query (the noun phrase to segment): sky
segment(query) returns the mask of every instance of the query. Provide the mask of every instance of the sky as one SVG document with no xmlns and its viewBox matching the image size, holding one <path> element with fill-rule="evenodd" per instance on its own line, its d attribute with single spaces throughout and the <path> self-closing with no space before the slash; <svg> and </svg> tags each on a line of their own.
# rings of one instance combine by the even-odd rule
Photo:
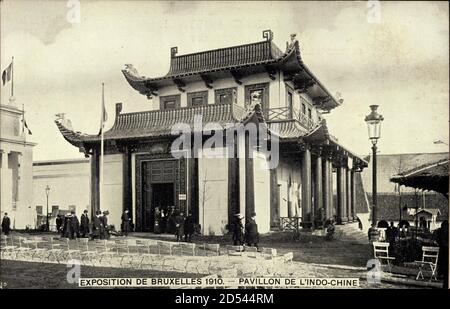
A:
<svg viewBox="0 0 450 309">
<path fill-rule="evenodd" d="M 371 147 L 364 118 L 370 112 L 369 105 L 377 104 L 385 120 L 382 125 L 382 136 L 377 145 L 381 154 L 434 152 L 449 151 L 446 144 L 436 145 L 433 141 L 442 140 L 449 144 L 449 8 L 447 2 L 380 2 L 376 1 L 346 2 L 239 2 L 99 1 L 36 1 L 2 0 L 0 16 L 1 70 L 6 69 L 14 55 L 14 94 L 20 107 L 24 103 L 28 125 L 33 134 L 26 139 L 37 143 L 34 149 L 34 160 L 65 159 L 83 157 L 81 153 L 62 138 L 54 122 L 56 113 L 66 113 L 76 131 L 98 133 L 100 119 L 101 83 L 105 83 L 106 106 L 109 117 L 106 127 L 113 126 L 115 103 L 123 102 L 123 113 L 150 109 L 150 101 L 131 88 L 121 73 L 125 63 L 133 64 L 141 75 L 154 77 L 166 74 L 169 68 L 170 48 L 176 45 L 180 54 L 262 41 L 262 30 L 271 29 L 274 34 L 274 41 L 283 51 L 291 33 L 296 33 L 300 46 L 302 59 L 332 94 L 339 92 L 345 103 L 325 116 L 332 135 L 336 136 L 343 145 L 362 156 L 368 155 Z M 1 103 L 6 104 L 9 97 L 10 84 L 1 87 Z"/>
</svg>

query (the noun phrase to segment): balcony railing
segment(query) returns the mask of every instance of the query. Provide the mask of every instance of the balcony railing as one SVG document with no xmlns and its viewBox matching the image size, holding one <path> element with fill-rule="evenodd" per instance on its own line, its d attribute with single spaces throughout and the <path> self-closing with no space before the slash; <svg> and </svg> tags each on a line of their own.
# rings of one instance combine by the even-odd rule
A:
<svg viewBox="0 0 450 309">
<path fill-rule="evenodd" d="M 268 118 L 269 122 L 270 121 L 295 120 L 297 120 L 304 126 L 309 129 L 312 129 L 315 125 L 315 123 L 308 117 L 307 116 L 296 109 L 292 109 L 288 107 L 279 107 L 277 108 L 271 108 L 267 110 L 266 114 Z"/>
</svg>

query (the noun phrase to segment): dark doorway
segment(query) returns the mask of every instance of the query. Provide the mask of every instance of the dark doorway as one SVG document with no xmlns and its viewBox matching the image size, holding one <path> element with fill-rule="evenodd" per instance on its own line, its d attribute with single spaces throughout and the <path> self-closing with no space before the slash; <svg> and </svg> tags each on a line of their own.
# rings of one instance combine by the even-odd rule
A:
<svg viewBox="0 0 450 309">
<path fill-rule="evenodd" d="M 147 197 L 146 202 L 144 206 L 144 231 L 155 232 L 161 232 L 160 229 L 155 230 L 155 219 L 158 218 L 159 222 L 159 228 L 161 225 L 161 210 L 165 213 L 169 212 L 170 207 L 175 205 L 174 202 L 174 183 L 154 183 L 150 185 L 149 195 L 148 193 Z M 157 213 L 156 208 L 158 208 L 159 214 Z"/>
</svg>

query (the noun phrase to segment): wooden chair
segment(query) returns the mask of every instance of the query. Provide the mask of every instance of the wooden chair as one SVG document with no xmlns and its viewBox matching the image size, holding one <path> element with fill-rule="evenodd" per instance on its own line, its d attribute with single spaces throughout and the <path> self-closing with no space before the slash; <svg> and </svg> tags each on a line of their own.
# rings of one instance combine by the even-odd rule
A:
<svg viewBox="0 0 450 309">
<path fill-rule="evenodd" d="M 247 246 L 244 251 L 246 256 L 252 258 L 256 258 L 258 253 L 258 248 L 256 247 L 251 247 Z"/>
<path fill-rule="evenodd" d="M 30 251 L 30 247 L 28 246 L 27 239 L 24 237 L 19 236 L 18 241 L 18 246 L 15 250 L 15 259 L 19 258 L 20 253 L 22 253 L 24 254 L 29 252 Z"/>
<path fill-rule="evenodd" d="M 59 262 L 60 256 L 62 255 L 64 250 L 62 249 L 61 242 L 61 238 L 57 237 L 51 237 L 50 240 L 50 248 L 47 252 L 48 254 L 47 259 L 51 260 L 53 258 L 58 264 Z"/>
<path fill-rule="evenodd" d="M 395 257 L 391 257 L 390 258 L 388 248 L 389 250 L 389 243 L 385 242 L 373 242 L 374 256 L 375 259 L 379 260 L 380 264 L 382 265 L 385 260 L 387 264 L 390 272 L 392 271 L 392 267 L 390 262 L 395 260 Z"/>
<path fill-rule="evenodd" d="M 103 240 L 100 240 L 101 248 L 100 246 L 99 253 L 99 264 L 100 262 L 100 265 L 104 258 L 108 258 L 111 263 L 113 259 L 116 255 L 114 243 L 113 241 L 110 241 L 106 239 Z"/>
<path fill-rule="evenodd" d="M 179 245 L 180 251 L 179 251 L 181 256 L 185 254 L 195 256 L 195 247 L 196 249 L 195 243 L 181 243 Z"/>
<path fill-rule="evenodd" d="M 31 259 L 33 260 L 36 255 L 39 257 L 39 256 L 42 258 L 46 252 L 48 250 L 47 249 L 43 247 L 43 243 L 45 243 L 44 239 L 41 237 L 34 237 L 30 240 L 27 240 L 27 244 L 28 243 L 30 248 L 29 252 L 31 253 Z"/>
<path fill-rule="evenodd" d="M 64 251 L 64 253 L 66 256 L 66 258 L 72 259 L 81 253 L 78 245 L 78 240 L 76 239 L 72 239 L 66 238 L 66 247 Z"/>
<path fill-rule="evenodd" d="M 208 244 L 204 243 L 201 247 L 203 251 L 204 256 L 213 255 L 217 256 L 220 255 L 220 244 Z"/>
<path fill-rule="evenodd" d="M 98 253 L 94 250 L 93 250 L 89 244 L 89 238 L 83 238 L 81 239 L 80 240 L 80 251 L 81 261 L 84 262 L 84 260 L 88 260 L 94 267 L 94 259 L 97 257 Z"/>
<path fill-rule="evenodd" d="M 415 262 L 419 267 L 419 271 L 416 277 L 416 280 L 418 280 L 420 276 L 422 280 L 423 278 L 424 280 L 423 271 L 425 267 L 429 267 L 431 272 L 430 281 L 434 280 L 433 279 L 437 281 L 436 273 L 437 265 L 439 254 L 439 247 L 422 246 L 422 250 L 423 254 L 422 255 L 422 260 L 420 261 L 415 261 Z"/>
<path fill-rule="evenodd" d="M 0 256 L 1 258 L 5 258 L 7 256 L 4 254 L 8 254 L 8 256 L 12 256 L 13 252 L 14 254 L 17 247 L 13 244 L 13 240 L 12 236 L 2 235 L 1 234 L 0 251 Z"/>
</svg>

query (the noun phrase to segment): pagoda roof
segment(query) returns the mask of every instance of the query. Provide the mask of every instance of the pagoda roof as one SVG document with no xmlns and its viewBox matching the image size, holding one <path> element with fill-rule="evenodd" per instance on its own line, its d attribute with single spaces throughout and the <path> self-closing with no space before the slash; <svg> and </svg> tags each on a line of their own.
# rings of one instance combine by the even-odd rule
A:
<svg viewBox="0 0 450 309">
<path fill-rule="evenodd" d="M 158 77 L 151 77 L 141 76 L 133 66 L 129 64 L 122 71 L 126 79 L 133 89 L 144 95 L 150 97 L 157 94 L 158 88 L 176 84 L 181 89 L 187 82 L 204 81 L 211 89 L 214 80 L 231 76 L 236 79 L 256 73 L 267 72 L 273 80 L 277 68 L 285 73 L 285 80 L 291 80 L 296 88 L 308 93 L 314 99 L 314 103 L 319 109 L 330 110 L 340 105 L 343 100 L 336 100 L 304 63 L 301 58 L 299 42 L 294 39 L 287 46 L 284 53 L 274 44 L 272 40 L 268 40 L 254 43 L 182 55 L 176 55 L 178 49 L 172 48 L 169 71 L 166 75 Z"/>
<path fill-rule="evenodd" d="M 244 123 L 255 117 L 260 123 L 265 123 L 264 117 L 261 108 L 259 104 L 245 108 L 232 104 L 209 104 L 204 106 L 190 107 L 168 110 L 155 110 L 142 112 L 124 113 L 117 113 L 114 124 L 109 130 L 104 132 L 104 140 L 126 140 L 144 138 L 167 137 L 171 135 L 172 128 L 178 124 L 187 124 L 193 131 L 194 127 L 194 118 L 200 114 L 202 117 L 202 125 L 209 123 L 220 124 L 224 129 L 231 123 Z M 54 120 L 57 126 L 63 136 L 68 142 L 77 147 L 82 148 L 84 143 L 97 143 L 101 140 L 101 136 L 96 134 L 86 134 L 67 128 L 61 120 Z"/>
</svg>

